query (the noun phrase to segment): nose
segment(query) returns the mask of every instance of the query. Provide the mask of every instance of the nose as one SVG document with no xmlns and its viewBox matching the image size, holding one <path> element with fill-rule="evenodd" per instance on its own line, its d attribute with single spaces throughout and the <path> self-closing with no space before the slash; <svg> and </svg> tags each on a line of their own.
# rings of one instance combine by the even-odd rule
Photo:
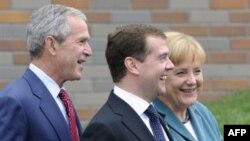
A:
<svg viewBox="0 0 250 141">
<path fill-rule="evenodd" d="M 188 78 L 187 79 L 186 83 L 189 85 L 197 84 L 196 83 L 196 78 L 194 74 L 190 74 Z"/>
<path fill-rule="evenodd" d="M 90 56 L 92 56 L 92 49 L 89 43 L 87 43 L 83 50 L 83 53 L 89 57 Z"/>
<path fill-rule="evenodd" d="M 173 70 L 175 66 L 174 66 L 173 62 L 168 58 L 170 57 L 167 57 L 166 68 L 166 70 Z"/>
</svg>

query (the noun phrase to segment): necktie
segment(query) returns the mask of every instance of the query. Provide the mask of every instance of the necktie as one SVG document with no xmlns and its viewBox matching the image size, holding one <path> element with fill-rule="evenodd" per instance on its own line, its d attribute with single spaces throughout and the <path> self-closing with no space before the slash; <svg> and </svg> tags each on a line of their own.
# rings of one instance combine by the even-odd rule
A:
<svg viewBox="0 0 250 141">
<path fill-rule="evenodd" d="M 152 105 L 150 105 L 144 113 L 147 115 L 150 121 L 150 125 L 153 132 L 154 136 L 156 140 L 157 141 L 166 141 L 164 135 L 164 134 L 162 130 L 160 120 L 156 111 Z"/>
<path fill-rule="evenodd" d="M 69 124 L 69 125 L 71 136 L 73 140 L 74 141 L 79 141 L 79 137 L 78 135 L 76 122 L 75 113 L 72 103 L 69 97 L 69 96 L 65 90 L 61 89 L 61 92 L 60 90 L 59 96 L 63 103 L 65 107 L 67 113 Z"/>
</svg>

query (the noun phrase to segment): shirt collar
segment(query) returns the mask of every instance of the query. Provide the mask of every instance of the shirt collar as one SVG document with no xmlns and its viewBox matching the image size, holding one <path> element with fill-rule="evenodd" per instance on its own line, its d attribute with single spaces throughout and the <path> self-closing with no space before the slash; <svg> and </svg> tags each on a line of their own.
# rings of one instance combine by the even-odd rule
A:
<svg viewBox="0 0 250 141">
<path fill-rule="evenodd" d="M 56 98 L 57 97 L 59 93 L 61 88 L 59 86 L 55 81 L 44 72 L 39 68 L 33 64 L 32 63 L 29 65 L 29 69 L 37 75 L 38 77 L 46 87 L 53 97 L 54 98 Z"/>
<path fill-rule="evenodd" d="M 129 92 L 115 85 L 114 88 L 114 94 L 115 94 L 123 100 L 128 104 L 135 110 L 138 115 L 142 115 L 146 109 L 147 109 L 150 104 L 151 103 L 149 103 L 143 99 L 137 96 L 136 95 Z"/>
</svg>

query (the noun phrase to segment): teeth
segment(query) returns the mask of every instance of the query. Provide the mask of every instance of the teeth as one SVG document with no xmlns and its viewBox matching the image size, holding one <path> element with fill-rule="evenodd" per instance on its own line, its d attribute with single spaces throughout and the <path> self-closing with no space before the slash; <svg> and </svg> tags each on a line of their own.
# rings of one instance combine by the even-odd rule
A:
<svg viewBox="0 0 250 141">
<path fill-rule="evenodd" d="M 184 92 L 188 92 L 189 93 L 195 91 L 192 89 L 186 89 L 188 90 L 184 90 Z"/>
<path fill-rule="evenodd" d="M 162 76 L 162 79 L 165 80 L 167 79 L 167 76 Z"/>
</svg>

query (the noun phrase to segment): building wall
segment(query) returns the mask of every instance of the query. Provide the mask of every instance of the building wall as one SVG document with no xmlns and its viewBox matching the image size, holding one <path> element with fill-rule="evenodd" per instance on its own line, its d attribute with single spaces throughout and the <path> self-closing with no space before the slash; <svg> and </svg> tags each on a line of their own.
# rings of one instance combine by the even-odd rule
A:
<svg viewBox="0 0 250 141">
<path fill-rule="evenodd" d="M 43 5 L 51 3 L 58 3 L 74 7 L 80 9 L 87 15 L 90 30 L 93 55 L 86 65 L 83 74 L 83 79 L 79 81 L 67 82 L 65 85 L 71 94 L 71 96 L 81 116 L 82 120 L 88 120 L 99 108 L 106 100 L 113 85 L 106 62 L 104 54 L 106 43 L 106 34 L 119 25 L 129 23 L 144 23 L 156 26 L 165 31 L 174 30 L 186 33 L 193 36 L 200 42 L 207 52 L 207 61 L 204 67 L 204 76 L 205 82 L 204 91 L 201 97 L 204 100 L 217 98 L 221 96 L 230 94 L 237 90 L 246 89 L 250 84 L 250 51 L 250 17 L 249 0 L 152 0 L 1 0 L 0 5 L 0 88 L 2 88 L 7 84 L 21 75 L 24 71 L 29 63 L 29 58 L 26 46 L 26 26 L 32 11 Z"/>
</svg>

